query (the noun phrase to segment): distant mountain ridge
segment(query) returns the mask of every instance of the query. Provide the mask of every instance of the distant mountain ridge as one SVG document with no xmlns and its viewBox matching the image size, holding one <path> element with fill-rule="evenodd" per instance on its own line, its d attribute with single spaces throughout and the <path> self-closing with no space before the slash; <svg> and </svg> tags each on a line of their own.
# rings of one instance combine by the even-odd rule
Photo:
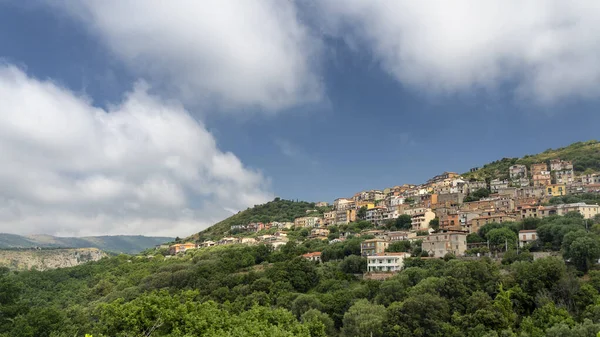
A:
<svg viewBox="0 0 600 337">
<path fill-rule="evenodd" d="M 42 248 L 97 248 L 107 252 L 133 254 L 138 253 L 144 250 L 166 242 L 173 241 L 175 238 L 167 237 L 152 237 L 137 235 L 93 236 L 83 237 L 59 237 L 48 235 L 34 235 L 24 236 L 4 233 L 0 233 L 0 249 L 29 248 L 39 247 Z"/>
</svg>

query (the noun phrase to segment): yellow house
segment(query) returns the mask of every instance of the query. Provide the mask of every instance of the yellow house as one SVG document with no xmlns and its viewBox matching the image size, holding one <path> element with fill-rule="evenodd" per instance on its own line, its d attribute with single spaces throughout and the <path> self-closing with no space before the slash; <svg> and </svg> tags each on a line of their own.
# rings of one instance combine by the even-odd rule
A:
<svg viewBox="0 0 600 337">
<path fill-rule="evenodd" d="M 356 203 L 356 208 L 359 209 L 364 206 L 365 207 L 368 209 L 371 209 L 375 207 L 375 203 L 367 201 L 360 201 Z"/>
<path fill-rule="evenodd" d="M 348 222 L 352 222 L 356 221 L 356 209 L 351 209 L 346 211 L 347 213 L 347 220 Z"/>
<path fill-rule="evenodd" d="M 546 189 L 547 194 L 545 195 L 554 197 L 557 196 L 561 196 L 566 195 L 566 185 L 564 184 L 550 184 L 545 187 Z"/>
</svg>

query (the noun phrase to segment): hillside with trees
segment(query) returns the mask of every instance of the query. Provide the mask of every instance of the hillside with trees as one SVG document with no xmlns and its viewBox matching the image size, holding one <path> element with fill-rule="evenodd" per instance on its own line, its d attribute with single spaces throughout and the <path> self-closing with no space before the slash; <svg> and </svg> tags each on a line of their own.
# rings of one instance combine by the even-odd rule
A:
<svg viewBox="0 0 600 337">
<path fill-rule="evenodd" d="M 246 225 L 250 223 L 257 222 L 267 223 L 270 222 L 293 222 L 295 218 L 304 216 L 315 215 L 321 215 L 329 208 L 317 208 L 313 202 L 286 200 L 278 198 L 273 199 L 275 200 L 249 208 L 234 215 L 186 239 L 187 240 L 195 240 L 212 239 L 221 237 L 227 233 L 233 225 Z M 307 213 L 307 211 L 317 210 L 313 213 Z"/>
<path fill-rule="evenodd" d="M 229 245 L 192 250 L 166 259 L 158 250 L 151 255 L 119 255 L 75 267 L 46 271 L 13 272 L 0 269 L 0 337 L 67 337 L 91 335 L 95 337 L 149 336 L 154 337 L 215 336 L 316 336 L 489 337 L 503 336 L 526 337 L 594 337 L 600 330 L 600 271 L 596 262 L 600 255 L 600 218 L 585 221 L 578 213 L 539 219 L 530 218 L 522 222 L 484 225 L 477 233 L 471 234 L 469 240 L 490 243 L 469 251 L 465 258 L 447 256 L 443 259 L 422 258 L 419 241 L 394 244 L 389 251 L 408 251 L 415 257 L 405 260 L 404 270 L 383 281 L 366 280 L 356 276 L 366 270 L 366 259 L 360 256 L 360 243 L 369 235 L 349 236 L 345 241 L 331 244 L 324 240 L 291 241 L 277 251 L 266 245 Z M 538 230 L 539 241 L 516 250 L 516 233 L 522 228 Z M 312 251 L 322 251 L 322 264 L 305 260 L 300 255 Z M 487 249 L 494 255 L 503 254 L 501 259 L 475 256 Z M 555 256 L 533 259 L 533 253 L 545 251 Z"/>
<path fill-rule="evenodd" d="M 591 140 L 584 142 L 578 142 L 562 148 L 554 149 L 549 149 L 541 153 L 533 155 L 527 155 L 521 158 L 504 158 L 485 165 L 478 170 L 473 172 L 464 173 L 463 176 L 468 179 L 482 180 L 501 179 L 508 179 L 509 166 L 520 164 L 530 166 L 530 164 L 548 162 L 553 159 L 561 159 L 573 162 L 573 168 L 576 174 L 581 174 L 585 172 L 600 172 L 600 142 L 596 140 Z"/>
</svg>

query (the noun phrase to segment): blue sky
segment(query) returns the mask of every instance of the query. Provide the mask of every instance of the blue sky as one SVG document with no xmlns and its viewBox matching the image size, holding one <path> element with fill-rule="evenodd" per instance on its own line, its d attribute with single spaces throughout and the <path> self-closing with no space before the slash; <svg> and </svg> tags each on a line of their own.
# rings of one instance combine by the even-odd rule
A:
<svg viewBox="0 0 600 337">
<path fill-rule="evenodd" d="M 0 180 L 16 184 L 13 191 L 0 196 L 0 231 L 68 235 L 131 233 L 185 235 L 205 227 L 235 211 L 276 196 L 291 199 L 330 201 L 366 189 L 421 182 L 442 171 L 463 171 L 503 157 L 520 156 L 598 137 L 600 82 L 600 38 L 582 32 L 599 31 L 597 5 L 590 2 L 574 6 L 551 2 L 534 2 L 515 18 L 512 11 L 466 1 L 450 9 L 433 9 L 401 1 L 387 6 L 352 0 L 343 8 L 334 0 L 311 6 L 269 1 L 252 3 L 230 2 L 182 3 L 167 10 L 158 2 L 149 2 L 146 15 L 138 13 L 135 2 L 104 1 L 79 6 L 64 2 L 23 6 L 0 1 L 0 84 L 0 97 L 13 97 L 19 92 L 38 105 L 18 101 L 0 108 L 0 124 L 10 128 L 16 115 L 23 116 L 21 135 L 0 139 L 6 149 L 29 144 L 9 157 L 17 169 L 0 172 Z M 83 164 L 53 165 L 57 158 L 33 136 L 41 129 L 69 130 L 65 142 L 52 143 L 51 150 L 81 158 Z M 124 117 L 97 128 L 113 133 L 115 124 L 127 126 L 108 138 L 90 139 L 81 134 L 101 132 L 90 126 L 105 122 L 97 113 Z M 100 170 L 89 164 L 114 150 L 126 157 Z M 82 109 L 81 125 L 62 115 L 69 108 Z M 158 130 L 156 120 L 173 115 L 183 118 Z M 67 142 L 96 144 L 77 152 Z M 190 147 L 170 155 L 163 148 Z M 156 108 L 157 115 L 147 116 L 135 109 L 150 110 Z M 66 96 L 57 102 L 51 98 L 57 91 Z M 41 197 L 31 187 L 52 192 Z M 77 101 L 77 107 L 62 104 L 67 100 Z M 566 28 L 557 24 L 563 21 L 574 24 Z M 50 121 L 37 121 L 40 113 Z M 475 15 L 463 19 L 466 10 Z"/>
</svg>

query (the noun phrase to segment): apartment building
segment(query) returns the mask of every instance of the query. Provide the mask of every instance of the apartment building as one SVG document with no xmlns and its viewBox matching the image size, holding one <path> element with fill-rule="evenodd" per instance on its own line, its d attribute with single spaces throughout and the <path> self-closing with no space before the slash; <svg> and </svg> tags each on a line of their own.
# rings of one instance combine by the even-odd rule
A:
<svg viewBox="0 0 600 337">
<path fill-rule="evenodd" d="M 589 219 L 593 218 L 598 214 L 600 214 L 600 205 L 589 205 L 582 202 L 578 203 L 566 204 L 555 205 L 556 210 L 556 214 L 562 216 L 570 212 L 577 212 L 583 215 L 584 219 Z"/>
<path fill-rule="evenodd" d="M 383 253 L 379 253 L 375 255 L 367 256 L 367 272 L 396 272 L 400 271 L 403 267 L 404 259 L 411 257 L 410 253 L 406 253 L 402 252 L 396 253 L 385 252 Z"/>
<path fill-rule="evenodd" d="M 428 252 L 433 257 L 443 257 L 447 254 L 450 253 L 456 256 L 463 256 L 467 248 L 466 239 L 467 233 L 463 231 L 447 231 L 449 232 L 434 233 L 427 236 L 422 242 L 422 250 Z"/>
<path fill-rule="evenodd" d="M 366 240 L 361 243 L 361 256 L 370 256 L 381 253 L 385 252 L 389 245 L 389 242 L 383 239 L 377 238 L 373 239 Z"/>
</svg>

